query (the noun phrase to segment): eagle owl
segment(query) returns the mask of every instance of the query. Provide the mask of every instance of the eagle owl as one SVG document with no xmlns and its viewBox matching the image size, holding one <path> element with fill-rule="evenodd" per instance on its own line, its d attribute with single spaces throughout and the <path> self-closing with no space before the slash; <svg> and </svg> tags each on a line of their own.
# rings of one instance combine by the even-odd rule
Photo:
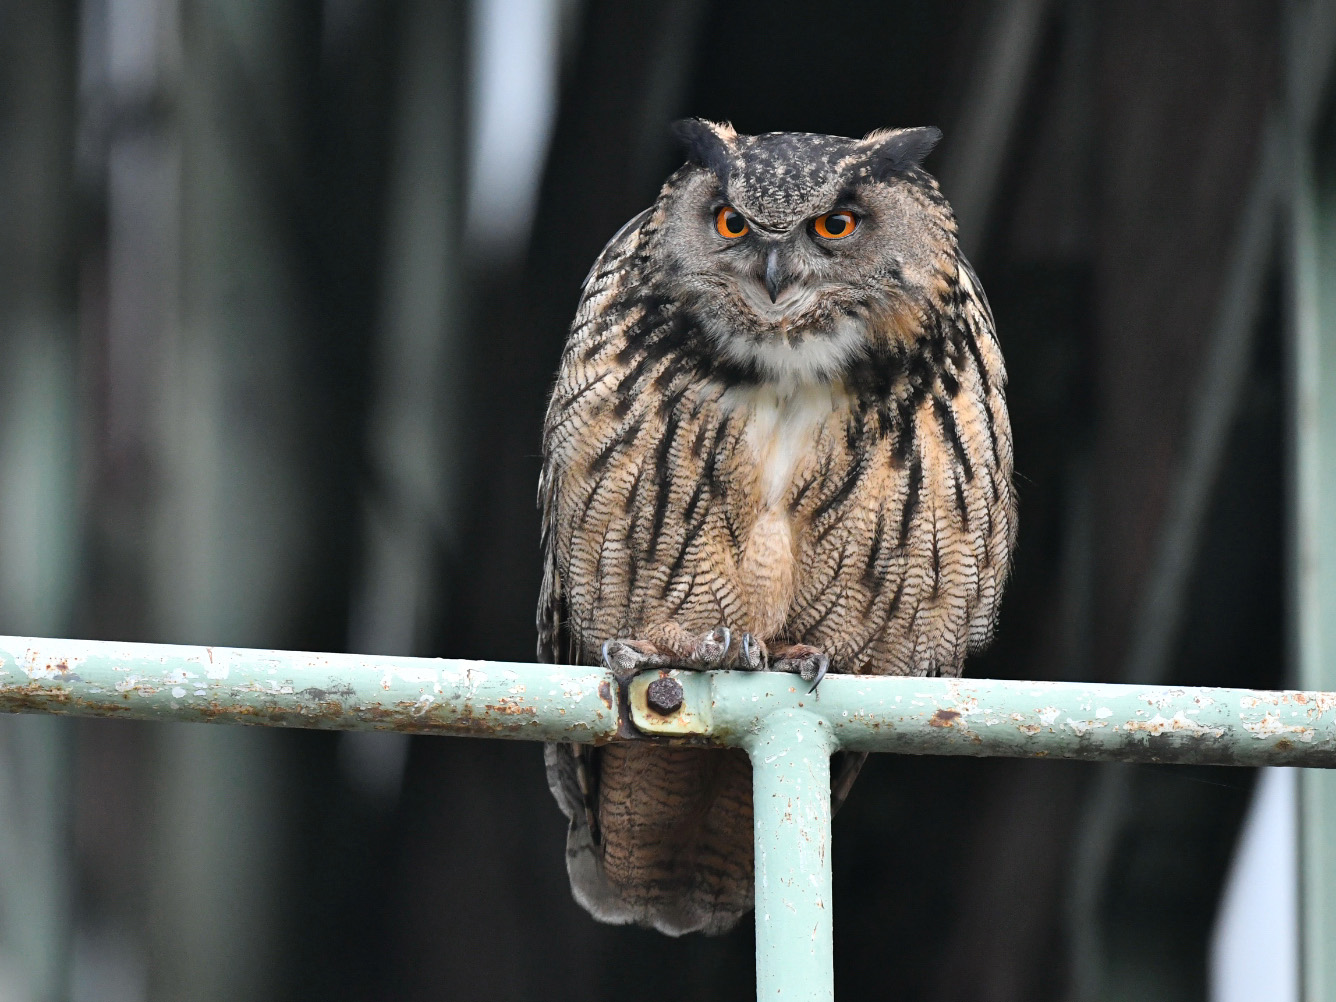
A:
<svg viewBox="0 0 1336 1002">
<path fill-rule="evenodd" d="M 676 126 L 688 159 L 664 184 L 655 203 L 623 226 L 602 251 L 585 282 L 545 419 L 540 493 L 545 569 L 538 618 L 541 661 L 608 665 L 622 678 L 649 666 L 788 670 L 816 683 L 827 672 L 958 676 L 966 653 L 985 646 L 993 630 L 1017 526 L 1004 365 L 987 299 L 958 245 L 953 210 L 921 163 L 941 134 L 930 128 L 877 131 L 860 140 L 803 133 L 739 134 L 730 126 L 691 119 Z M 744 752 L 627 742 L 596 748 L 554 744 L 545 749 L 549 783 L 569 822 L 567 862 L 575 898 L 600 921 L 649 925 L 670 934 L 729 930 L 753 905 L 751 769 Z M 841 799 L 862 760 L 834 764 L 834 798 Z"/>
</svg>

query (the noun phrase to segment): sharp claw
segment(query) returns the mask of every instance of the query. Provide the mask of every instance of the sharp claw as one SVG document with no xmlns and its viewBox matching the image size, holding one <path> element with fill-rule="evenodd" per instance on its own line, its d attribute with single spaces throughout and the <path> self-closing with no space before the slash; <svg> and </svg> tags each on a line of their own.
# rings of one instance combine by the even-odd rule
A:
<svg viewBox="0 0 1336 1002">
<path fill-rule="evenodd" d="M 602 646 L 602 662 L 604 667 L 610 669 L 612 668 L 608 651 L 612 641 L 609 639 L 604 642 Z"/>
<path fill-rule="evenodd" d="M 763 670 L 767 667 L 764 662 L 764 648 L 748 631 L 743 634 L 742 643 L 743 661 L 745 670 Z"/>
<path fill-rule="evenodd" d="M 809 690 L 809 695 L 814 692 L 827 673 L 830 661 L 829 656 L 823 653 L 818 659 L 816 675 Z"/>
<path fill-rule="evenodd" d="M 720 656 L 719 661 L 722 663 L 727 656 L 731 643 L 731 631 L 726 626 L 721 627 L 723 634 L 723 651 Z"/>
</svg>

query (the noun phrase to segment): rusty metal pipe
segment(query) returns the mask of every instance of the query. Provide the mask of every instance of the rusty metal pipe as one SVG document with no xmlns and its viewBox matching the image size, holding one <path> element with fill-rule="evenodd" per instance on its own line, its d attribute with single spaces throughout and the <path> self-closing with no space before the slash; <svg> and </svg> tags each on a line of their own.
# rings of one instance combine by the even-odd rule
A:
<svg viewBox="0 0 1336 1002">
<path fill-rule="evenodd" d="M 827 720 L 835 747 L 847 750 L 921 754 L 1256 766 L 1336 767 L 1336 693 L 1061 682 L 828 675 L 814 694 L 797 676 L 770 673 L 673 671 L 644 674 L 629 687 L 632 718 L 638 730 L 728 745 L 744 745 L 774 711 L 802 710 Z M 667 673 L 682 683 L 684 699 L 676 714 L 664 718 L 643 711 L 645 679 Z"/>
<path fill-rule="evenodd" d="M 802 710 L 827 720 L 835 748 L 903 753 L 1263 766 L 1336 767 L 1336 693 L 994 680 L 829 675 L 812 695 L 796 676 L 775 673 L 659 671 L 642 673 L 627 686 L 628 721 L 623 719 L 616 678 L 603 668 L 7 637 L 0 637 L 0 711 L 339 729 L 386 729 L 418 733 L 597 743 L 644 734 L 745 748 L 772 712 Z M 649 709 L 649 683 L 666 675 L 681 683 L 682 703 L 668 715 Z"/>
<path fill-rule="evenodd" d="M 226 648 L 0 637 L 0 712 L 34 712 L 127 719 L 205 722 L 347 730 L 396 730 L 401 732 L 588 743 L 606 742 L 616 734 L 619 720 L 615 679 L 605 669 L 440 659 L 405 658 Z"/>
</svg>

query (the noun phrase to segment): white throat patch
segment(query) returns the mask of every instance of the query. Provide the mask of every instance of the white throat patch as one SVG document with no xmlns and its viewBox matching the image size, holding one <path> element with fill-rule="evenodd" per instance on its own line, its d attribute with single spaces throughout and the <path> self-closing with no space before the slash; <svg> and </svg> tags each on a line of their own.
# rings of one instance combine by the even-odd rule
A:
<svg viewBox="0 0 1336 1002">
<path fill-rule="evenodd" d="M 805 385 L 825 383 L 838 377 L 867 345 L 867 334 L 863 321 L 852 317 L 842 317 L 831 330 L 820 334 L 808 334 L 796 345 L 779 335 L 773 339 L 758 342 L 735 334 L 720 325 L 706 323 L 715 328 L 710 331 L 722 357 L 738 365 L 755 365 L 761 376 L 784 391 L 797 389 Z"/>
<path fill-rule="evenodd" d="M 783 391 L 773 386 L 741 387 L 728 390 L 723 401 L 732 410 L 749 409 L 750 413 L 746 428 L 746 439 L 757 462 L 762 506 L 769 509 L 780 506 L 793 484 L 796 471 L 815 449 L 818 431 L 845 395 L 840 384 L 808 383 Z"/>
</svg>

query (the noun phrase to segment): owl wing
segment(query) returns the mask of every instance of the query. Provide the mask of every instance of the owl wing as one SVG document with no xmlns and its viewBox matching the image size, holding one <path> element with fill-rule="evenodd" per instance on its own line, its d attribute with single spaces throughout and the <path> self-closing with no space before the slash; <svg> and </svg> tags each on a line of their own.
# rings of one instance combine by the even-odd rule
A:
<svg viewBox="0 0 1336 1002">
<path fill-rule="evenodd" d="M 546 743 L 544 755 L 548 785 L 563 814 L 568 818 L 567 867 L 573 891 L 578 901 L 600 920 L 615 923 L 629 923 L 633 916 L 619 914 L 619 898 L 608 884 L 600 862 L 597 816 L 597 749 L 571 743 Z M 553 520 L 556 516 L 556 492 L 554 479 L 545 461 L 539 484 L 544 570 L 538 605 L 537 624 L 538 632 L 537 657 L 540 663 L 561 664 L 578 663 L 579 658 L 568 623 L 566 598 L 554 551 Z"/>
<path fill-rule="evenodd" d="M 968 296 L 979 310 L 982 317 L 986 323 L 990 336 L 996 337 L 996 327 L 991 307 L 981 282 L 972 265 L 963 254 L 958 254 L 958 267 L 966 280 L 962 282 L 962 286 Z"/>
<path fill-rule="evenodd" d="M 567 619 L 566 601 L 559 570 L 556 564 L 552 534 L 555 499 L 548 472 L 545 468 L 540 475 L 539 488 L 539 500 L 542 513 L 542 532 L 540 545 L 544 556 L 544 570 L 537 611 L 537 660 L 541 663 L 554 664 L 573 663 L 574 659 Z"/>
<path fill-rule="evenodd" d="M 600 863 L 597 811 L 598 749 L 575 744 L 549 743 L 545 746 L 545 763 L 549 788 L 569 823 L 567 845 L 567 868 L 576 899 L 599 920 L 619 925 L 633 921 L 635 917 L 609 885 Z M 556 557 L 555 521 L 560 515 L 560 482 L 549 446 L 549 436 L 564 406 L 559 383 L 545 420 L 543 462 L 539 485 L 544 571 L 537 612 L 538 660 L 547 664 L 578 664 L 582 658 L 569 625 L 566 595 Z M 648 207 L 623 225 L 605 246 L 581 284 L 581 299 L 575 323 L 601 324 L 598 311 L 591 317 L 592 298 L 602 287 L 599 276 L 620 271 L 637 243 L 636 236 L 653 209 Z"/>
<path fill-rule="evenodd" d="M 552 397 L 545 420 L 543 450 L 543 466 L 540 474 L 538 498 L 542 527 L 540 544 L 544 560 L 544 573 L 538 604 L 538 660 L 543 663 L 564 664 L 578 663 L 579 655 L 568 625 L 565 594 L 556 557 L 556 520 L 561 507 L 559 503 L 560 478 L 557 474 L 551 447 L 552 435 L 566 407 L 561 379 Z M 620 227 L 600 253 L 581 284 L 581 298 L 576 314 L 576 325 L 590 325 L 597 330 L 603 323 L 604 313 L 590 301 L 600 295 L 607 297 L 599 276 L 623 272 L 627 258 L 638 244 L 637 238 L 641 225 L 650 217 L 651 207 L 639 213 Z"/>
<path fill-rule="evenodd" d="M 654 207 L 650 206 L 642 211 L 622 225 L 605 246 L 591 267 L 580 287 L 582 294 L 586 292 L 592 280 L 612 262 L 624 255 L 631 242 L 626 239 L 629 235 L 638 232 L 640 227 L 651 214 Z"/>
</svg>

